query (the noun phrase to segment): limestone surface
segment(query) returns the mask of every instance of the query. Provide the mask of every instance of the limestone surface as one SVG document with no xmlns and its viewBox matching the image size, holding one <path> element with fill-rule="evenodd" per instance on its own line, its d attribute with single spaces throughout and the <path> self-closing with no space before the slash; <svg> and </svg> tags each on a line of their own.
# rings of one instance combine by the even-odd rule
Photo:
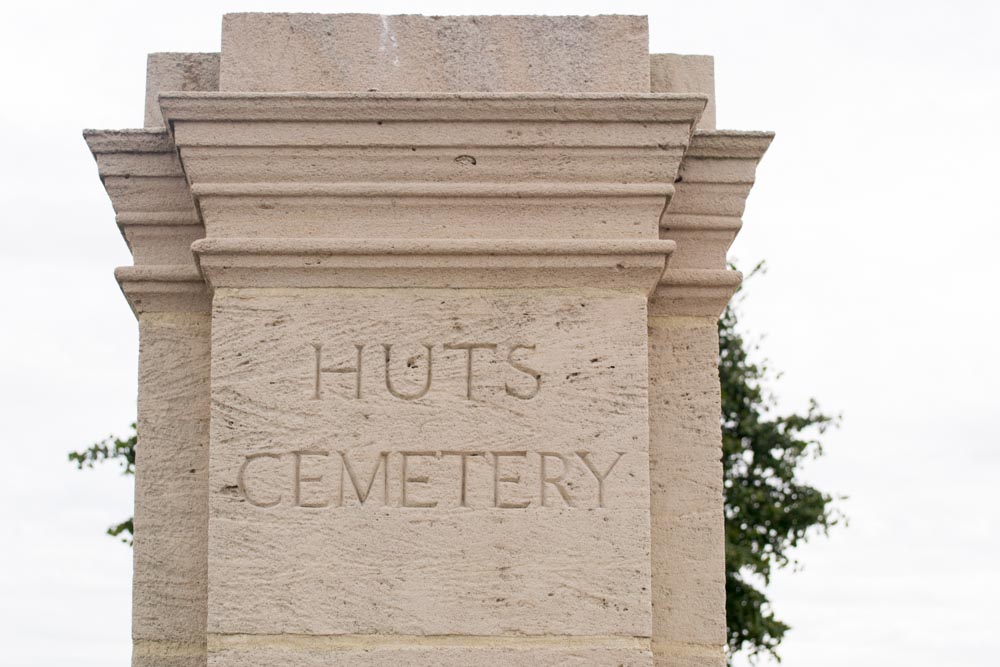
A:
<svg viewBox="0 0 1000 667">
<path fill-rule="evenodd" d="M 84 132 L 134 262 L 114 272 L 139 321 L 140 353 L 133 630 L 135 667 L 566 665 L 721 667 L 725 664 L 725 589 L 716 319 L 742 278 L 725 264 L 770 133 L 716 131 L 712 57 L 649 53 L 645 17 L 449 17 L 295 14 L 231 14 L 224 17 L 220 54 L 151 53 L 147 65 L 145 129 Z"/>
<path fill-rule="evenodd" d="M 705 55 L 653 54 L 650 57 L 650 91 L 656 92 L 694 93 L 708 95 L 708 104 L 698 123 L 698 130 L 716 130 L 715 84 L 714 71 L 714 57 Z"/>
<path fill-rule="evenodd" d="M 210 313 L 156 312 L 140 314 L 140 346 L 138 430 L 142 441 L 136 449 L 133 604 L 133 637 L 139 645 L 149 645 L 151 654 L 162 656 L 163 646 L 181 653 L 174 664 L 193 665 L 204 664 L 207 606 L 209 415 Z"/>
<path fill-rule="evenodd" d="M 351 14 L 227 14 L 223 20 L 220 90 L 229 91 L 287 92 L 292 91 L 456 92 L 649 92 L 648 26 L 645 16 L 440 16 Z"/>
<path fill-rule="evenodd" d="M 334 634 L 650 636 L 646 394 L 645 297 L 635 296 L 420 290 L 216 290 L 213 332 L 209 633 Z"/>
<path fill-rule="evenodd" d="M 144 126 L 148 128 L 158 128 L 165 125 L 159 108 L 159 93 L 166 91 L 214 91 L 219 89 L 220 53 L 150 53 L 147 59 L 146 90 Z"/>
</svg>

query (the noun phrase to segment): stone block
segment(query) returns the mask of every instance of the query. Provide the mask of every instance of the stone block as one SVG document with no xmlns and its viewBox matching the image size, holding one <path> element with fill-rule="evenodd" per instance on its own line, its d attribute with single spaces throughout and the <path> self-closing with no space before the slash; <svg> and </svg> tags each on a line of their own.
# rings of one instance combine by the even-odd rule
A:
<svg viewBox="0 0 1000 667">
<path fill-rule="evenodd" d="M 671 270 L 721 270 L 725 268 L 727 251 L 742 225 L 741 217 L 748 197 L 755 180 L 757 166 L 773 139 L 773 134 L 768 132 L 702 131 L 695 131 L 678 173 L 673 196 L 660 221 L 661 237 L 676 241 L 679 247 L 671 265 Z M 677 283 L 678 273 L 672 282 Z"/>
<path fill-rule="evenodd" d="M 288 92 L 298 91 L 461 92 L 649 92 L 648 26 L 645 16 L 442 16 L 351 14 L 282 14 L 240 13 L 226 15 L 223 20 L 220 90 L 229 91 Z"/>
<path fill-rule="evenodd" d="M 140 318 L 140 350 L 138 431 L 141 444 L 136 448 L 135 509 L 134 520 L 133 639 L 147 648 L 151 660 L 136 659 L 136 665 L 192 665 L 205 659 L 205 626 L 207 610 L 208 475 L 210 314 L 206 313 L 141 313 Z"/>
<path fill-rule="evenodd" d="M 718 667 L 726 663 L 720 649 L 726 642 L 722 467 L 719 416 L 721 412 L 717 364 L 718 344 L 716 313 L 705 317 L 664 317 L 658 307 L 653 309 L 649 322 L 650 392 L 650 452 L 654 634 L 654 651 L 661 665 L 702 665 Z M 694 651 L 691 662 L 679 659 Z"/>
<path fill-rule="evenodd" d="M 198 644 L 181 643 L 170 641 L 136 640 L 133 645 L 132 662 L 132 667 L 207 667 L 207 656 L 204 636 Z"/>
<path fill-rule="evenodd" d="M 706 55 L 652 54 L 650 58 L 650 92 L 673 93 L 694 93 L 707 95 L 709 100 L 697 127 L 702 130 L 714 130 L 716 126 L 716 113 L 714 67 L 714 57 Z"/>
<path fill-rule="evenodd" d="M 219 638 L 224 648 L 213 650 L 209 667 L 271 667 L 278 664 L 287 667 L 379 667 L 385 665 L 400 667 L 466 667 L 470 665 L 502 665 L 506 667 L 589 667 L 595 665 L 612 665 L 616 667 L 650 667 L 651 659 L 647 641 L 619 638 L 599 638 L 505 637 L 503 642 L 492 638 L 421 638 L 417 637 L 383 638 L 377 643 L 363 637 L 333 638 L 250 638 L 239 636 Z"/>
<path fill-rule="evenodd" d="M 633 239 L 658 237 L 661 213 L 674 190 L 674 179 L 691 136 L 691 127 L 706 101 L 698 97 L 503 94 L 499 95 L 246 94 L 204 95 L 163 95 L 161 105 L 170 122 L 209 237 L 328 238 Z"/>
<path fill-rule="evenodd" d="M 661 643 L 654 642 L 654 667 L 724 667 L 728 664 L 723 646 L 708 646 L 669 642 Z"/>
<path fill-rule="evenodd" d="M 166 131 L 144 129 L 115 131 L 87 130 L 85 136 L 96 160 L 101 178 L 116 213 L 116 220 L 138 266 L 170 267 L 175 274 L 181 267 L 186 267 L 189 274 L 196 270 L 190 248 L 193 241 L 204 236 L 204 228 L 197 211 L 174 145 Z"/>
<path fill-rule="evenodd" d="M 210 476 L 209 633 L 324 636 L 372 634 L 496 636 L 523 635 L 650 637 L 645 296 L 463 290 L 457 295 L 446 290 L 216 289 L 213 319 L 213 404 Z"/>
<path fill-rule="evenodd" d="M 164 123 L 159 107 L 158 94 L 165 91 L 215 91 L 219 89 L 219 69 L 220 57 L 218 53 L 150 53 L 147 58 L 144 127 L 149 128 L 163 127 Z"/>
</svg>

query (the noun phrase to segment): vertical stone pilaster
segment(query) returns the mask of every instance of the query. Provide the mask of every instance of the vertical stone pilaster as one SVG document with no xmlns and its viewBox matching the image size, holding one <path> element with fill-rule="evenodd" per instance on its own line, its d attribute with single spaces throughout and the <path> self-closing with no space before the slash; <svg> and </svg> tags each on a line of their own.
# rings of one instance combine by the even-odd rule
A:
<svg viewBox="0 0 1000 667">
<path fill-rule="evenodd" d="M 726 269 L 726 251 L 739 230 L 745 201 L 754 180 L 755 167 L 772 139 L 769 133 L 696 132 L 679 171 L 675 194 L 661 220 L 661 237 L 676 240 L 678 248 L 650 301 L 650 445 L 654 632 L 653 649 L 658 667 L 722 667 L 725 663 L 726 625 L 724 495 L 721 459 L 720 392 L 718 373 L 718 317 L 742 279 L 739 273 Z"/>
<path fill-rule="evenodd" d="M 650 453 L 654 635 L 653 647 L 657 666 L 719 667 L 725 663 L 722 648 L 726 641 L 723 521 L 723 498 L 719 418 L 720 404 L 717 362 L 717 317 L 665 316 L 652 308 L 649 320 L 650 386 Z"/>
<path fill-rule="evenodd" d="M 172 140 L 164 128 L 157 100 L 160 90 L 209 90 L 218 88 L 218 54 L 155 53 L 148 56 L 144 129 L 109 131 L 87 131 L 83 134 L 96 160 L 99 174 L 114 207 L 116 221 L 133 256 L 134 265 L 116 269 L 115 275 L 139 323 L 139 362 L 134 526 L 132 635 L 134 667 L 204 667 L 206 663 L 209 394 L 211 297 L 191 254 L 190 244 L 205 234 Z"/>
<path fill-rule="evenodd" d="M 210 296 L 191 255 L 190 244 L 204 233 L 171 141 L 163 130 L 137 130 L 113 132 L 87 132 L 85 136 L 97 161 L 100 174 L 116 212 L 116 220 L 132 252 L 135 265 L 116 269 L 116 277 L 138 320 L 140 345 L 134 523 L 132 636 L 134 643 L 132 663 L 135 667 L 203 667 L 206 663 L 205 632 L 207 601 L 207 487 L 210 342 Z"/>
<path fill-rule="evenodd" d="M 136 450 L 134 574 L 133 583 L 133 666 L 138 667 L 198 667 L 206 665 L 205 627 L 207 610 L 207 506 L 210 338 L 210 313 L 206 310 L 191 312 L 143 312 L 138 315 L 140 338 L 138 430 L 140 443 Z"/>
</svg>

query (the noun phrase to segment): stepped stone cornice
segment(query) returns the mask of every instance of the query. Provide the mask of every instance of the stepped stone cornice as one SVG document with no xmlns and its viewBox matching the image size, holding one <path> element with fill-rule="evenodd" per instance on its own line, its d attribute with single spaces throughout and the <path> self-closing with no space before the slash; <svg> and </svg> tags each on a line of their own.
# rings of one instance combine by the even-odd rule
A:
<svg viewBox="0 0 1000 667">
<path fill-rule="evenodd" d="M 676 240 L 678 247 L 650 302 L 650 314 L 658 315 L 718 316 L 741 282 L 741 274 L 726 269 L 726 253 L 742 225 L 742 213 L 755 179 L 756 167 L 773 139 L 773 132 L 709 131 L 695 131 L 680 167 L 674 193 L 660 220 L 660 238 Z"/>
<path fill-rule="evenodd" d="M 119 267 L 115 275 L 135 313 L 172 309 L 176 306 L 182 310 L 207 309 L 208 293 L 197 269 L 190 248 L 192 242 L 204 236 L 204 228 L 197 211 L 170 135 L 162 129 L 136 129 L 132 130 L 85 130 L 84 136 L 97 162 L 99 175 L 112 202 L 118 226 L 132 253 L 135 267 Z"/>
<path fill-rule="evenodd" d="M 673 246 L 658 244 L 658 220 L 674 193 L 674 182 L 706 97 L 671 94 L 299 94 L 168 93 L 161 95 L 161 111 L 175 142 L 209 239 L 193 246 L 213 286 L 308 284 L 316 286 L 407 285 L 454 287 L 518 286 L 604 286 L 651 291 Z M 408 251 L 383 253 L 380 242 Z M 511 238 L 527 244 L 517 252 Z M 358 250 L 361 236 L 370 244 Z M 571 276 L 574 261 L 581 272 Z"/>
</svg>

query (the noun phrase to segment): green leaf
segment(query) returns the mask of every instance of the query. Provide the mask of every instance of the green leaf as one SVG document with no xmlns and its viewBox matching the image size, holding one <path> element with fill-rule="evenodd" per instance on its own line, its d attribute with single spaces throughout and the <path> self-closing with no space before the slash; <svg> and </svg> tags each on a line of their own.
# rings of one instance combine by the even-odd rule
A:
<svg viewBox="0 0 1000 667">
<path fill-rule="evenodd" d="M 823 412 L 813 400 L 805 414 L 775 415 L 776 401 L 766 384 L 774 379 L 765 362 L 750 359 L 755 348 L 739 332 L 736 298 L 719 319 L 719 370 L 722 404 L 721 419 L 725 501 L 726 579 L 729 662 L 740 651 L 754 659 L 766 653 L 781 661 L 776 650 L 790 627 L 775 617 L 765 591 L 773 571 L 793 562 L 790 551 L 816 533 L 824 534 L 843 518 L 833 506 L 834 497 L 802 482 L 797 475 L 803 462 L 822 454 L 818 436 L 839 419 Z M 761 263 L 747 277 L 764 270 Z"/>
</svg>

